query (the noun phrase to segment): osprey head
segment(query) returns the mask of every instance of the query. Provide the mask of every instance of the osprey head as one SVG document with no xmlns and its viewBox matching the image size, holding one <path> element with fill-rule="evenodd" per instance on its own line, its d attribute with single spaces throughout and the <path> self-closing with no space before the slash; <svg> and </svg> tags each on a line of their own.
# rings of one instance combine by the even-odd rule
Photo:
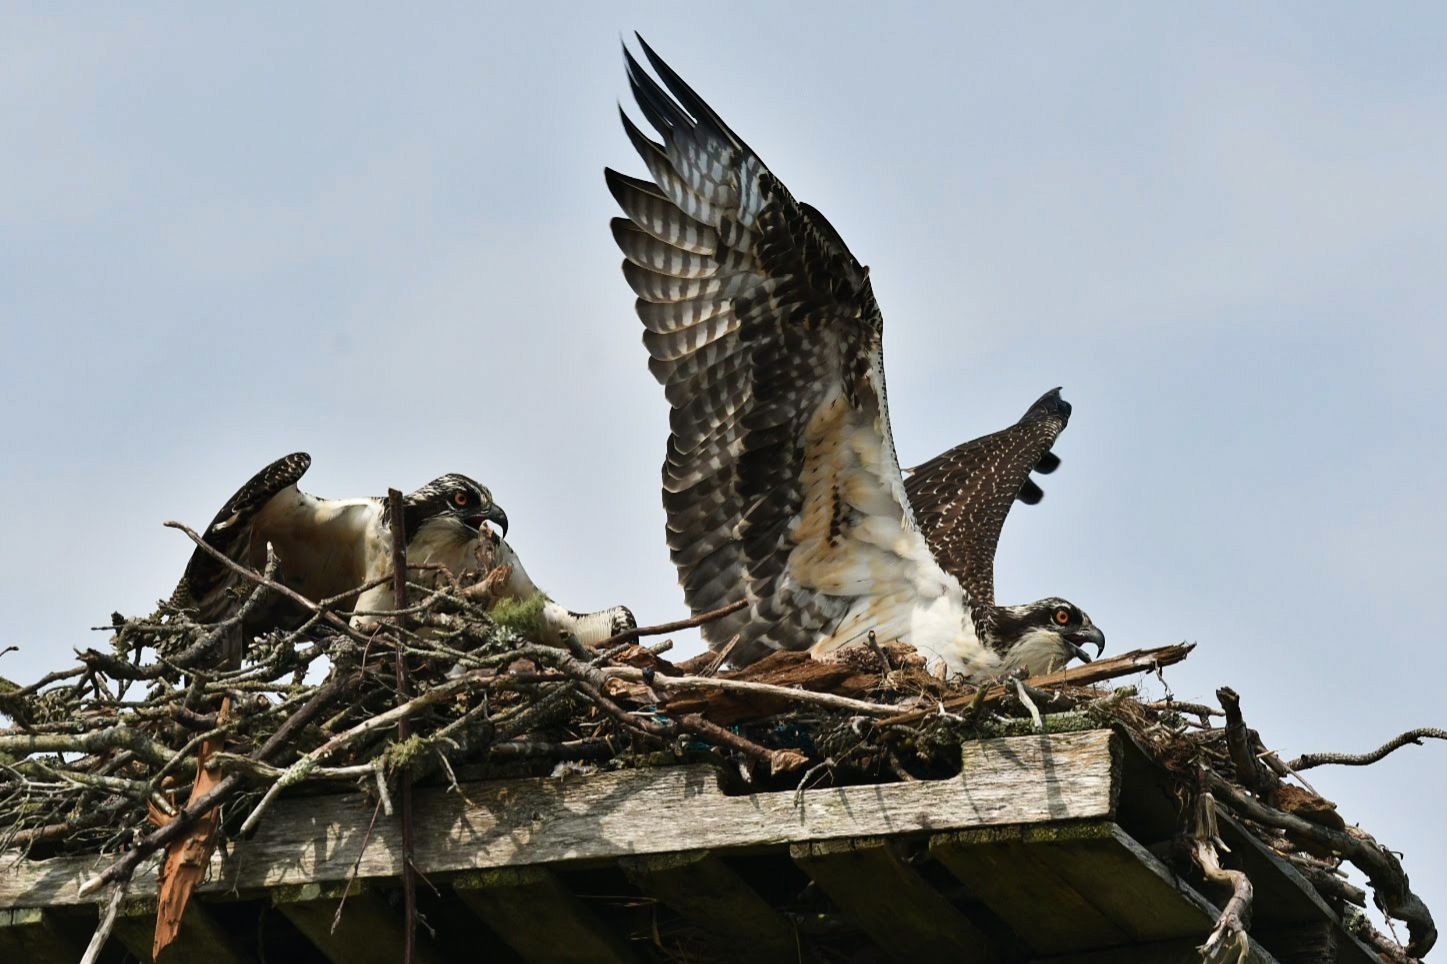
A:
<svg viewBox="0 0 1447 964">
<path fill-rule="evenodd" d="M 1095 645 L 1097 657 L 1104 650 L 1105 636 L 1086 614 L 1073 604 L 1056 596 L 1023 605 L 998 607 L 995 615 L 993 641 L 1009 669 L 1023 668 L 1035 676 L 1064 667 L 1073 657 L 1089 663 L 1091 657 L 1083 648 L 1086 643 Z"/>
<path fill-rule="evenodd" d="M 474 531 L 479 530 L 484 522 L 493 522 L 505 537 L 508 527 L 507 516 L 494 501 L 488 488 L 463 475 L 449 472 L 405 496 L 403 500 L 406 530 L 409 538 L 416 534 L 422 524 L 434 520 L 455 519 Z"/>
</svg>

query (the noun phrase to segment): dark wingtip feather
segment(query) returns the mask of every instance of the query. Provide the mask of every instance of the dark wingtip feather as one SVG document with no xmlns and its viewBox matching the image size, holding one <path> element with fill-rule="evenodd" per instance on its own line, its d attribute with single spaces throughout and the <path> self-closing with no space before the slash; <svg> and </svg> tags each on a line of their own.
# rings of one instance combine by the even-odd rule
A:
<svg viewBox="0 0 1447 964">
<path fill-rule="evenodd" d="M 653 79 L 625 46 L 624 51 L 626 72 L 628 76 L 631 91 L 640 109 L 651 125 L 662 135 L 667 136 L 668 131 L 677 128 L 687 129 L 693 127 L 693 120 L 684 114 L 683 110 Z"/>
<path fill-rule="evenodd" d="M 624 196 L 629 182 L 635 180 L 611 168 L 605 166 L 604 172 L 605 176 L 605 181 L 611 193 L 620 206 L 624 205 Z"/>
<path fill-rule="evenodd" d="M 1061 397 L 1061 388 L 1057 387 L 1045 393 L 1033 403 L 1020 420 L 1020 424 L 1046 418 L 1058 418 L 1067 424 L 1072 411 L 1072 406 Z"/>
<path fill-rule="evenodd" d="M 1042 500 L 1044 493 L 1042 489 L 1035 483 L 1031 480 L 1027 479 L 1021 486 L 1016 496 L 1019 501 L 1028 505 L 1033 505 L 1037 504 Z"/>
<path fill-rule="evenodd" d="M 655 72 L 678 102 L 697 120 L 715 128 L 717 132 L 731 138 L 736 144 L 742 144 L 722 119 L 692 87 L 657 54 L 654 50 L 640 35 L 634 32 L 640 47 Z"/>
<path fill-rule="evenodd" d="M 1049 474 L 1055 471 L 1061 465 L 1061 458 L 1052 452 L 1047 450 L 1040 458 L 1034 467 L 1033 471 L 1043 474 Z"/>
</svg>

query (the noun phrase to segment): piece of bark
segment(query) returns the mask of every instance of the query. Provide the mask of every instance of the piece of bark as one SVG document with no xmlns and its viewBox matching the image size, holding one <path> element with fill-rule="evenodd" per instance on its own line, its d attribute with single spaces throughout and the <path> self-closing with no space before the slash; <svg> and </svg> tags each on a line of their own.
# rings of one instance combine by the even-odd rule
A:
<svg viewBox="0 0 1447 964">
<path fill-rule="evenodd" d="M 197 886 L 204 878 L 216 843 L 215 837 L 219 819 L 219 809 L 214 808 L 197 819 L 184 835 L 167 846 L 160 872 L 157 905 L 156 926 L 151 957 L 160 961 L 162 953 L 177 937 L 186 906 Z M 197 756 L 197 770 L 190 797 L 196 799 L 211 790 L 222 778 L 221 772 L 207 769 L 206 762 L 225 745 L 222 736 L 203 741 Z M 161 827 L 172 819 L 152 806 L 148 809 L 151 821 Z M 231 707 L 230 697 L 224 697 L 217 717 L 218 723 L 223 723 L 229 718 Z"/>
</svg>

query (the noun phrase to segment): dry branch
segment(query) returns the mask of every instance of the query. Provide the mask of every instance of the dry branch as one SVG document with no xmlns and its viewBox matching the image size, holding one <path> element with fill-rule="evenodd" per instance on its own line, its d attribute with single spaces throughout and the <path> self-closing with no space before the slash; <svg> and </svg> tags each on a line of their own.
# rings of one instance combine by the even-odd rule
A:
<svg viewBox="0 0 1447 964">
<path fill-rule="evenodd" d="M 1408 878 L 1396 857 L 1359 830 L 1352 832 L 1335 830 L 1268 806 L 1252 797 L 1213 772 L 1207 771 L 1206 778 L 1209 791 L 1221 802 L 1240 815 L 1258 823 L 1284 830 L 1295 838 L 1328 848 L 1349 860 L 1366 874 L 1374 889 L 1379 903 L 1387 914 L 1407 924 L 1410 936 L 1407 952 L 1415 957 L 1422 957 L 1434 945 L 1437 933 L 1430 912 L 1422 901 L 1410 889 Z"/>
<path fill-rule="evenodd" d="M 1309 754 L 1305 754 L 1296 758 L 1286 765 L 1293 770 L 1298 771 L 1329 764 L 1358 766 L 1372 764 L 1405 745 L 1421 745 L 1421 741 L 1426 738 L 1447 740 L 1447 729 L 1432 727 L 1424 727 L 1408 731 L 1394 738 L 1375 750 L 1362 754 L 1353 754 L 1329 752 Z"/>
<path fill-rule="evenodd" d="M 1041 690 L 1062 686 L 1086 686 L 1116 678 L 1143 672 L 1152 672 L 1183 661 L 1194 648 L 1194 644 L 1175 644 L 1158 648 L 1132 651 L 1122 655 L 1036 677 L 1030 680 L 1032 686 Z M 1013 687 L 1002 682 L 974 688 L 965 695 L 942 700 L 936 708 L 892 715 L 883 721 L 885 725 L 901 725 L 919 722 L 932 713 L 971 710 L 977 711 L 983 706 L 997 703 L 1014 693 Z"/>
</svg>

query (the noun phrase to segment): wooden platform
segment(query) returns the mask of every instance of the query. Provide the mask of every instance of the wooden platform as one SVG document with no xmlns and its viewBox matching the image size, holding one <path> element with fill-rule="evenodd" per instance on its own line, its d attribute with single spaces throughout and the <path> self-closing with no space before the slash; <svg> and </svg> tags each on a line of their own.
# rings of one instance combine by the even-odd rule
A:
<svg viewBox="0 0 1447 964">
<path fill-rule="evenodd" d="M 946 780 L 737 796 L 725 795 L 708 767 L 681 767 L 463 785 L 462 794 L 437 788 L 417 790 L 415 834 L 423 914 L 418 961 L 600 961 L 723 960 L 775 961 L 1188 962 L 1214 920 L 1212 900 L 1176 877 L 1148 848 L 1174 832 L 1174 822 L 1151 770 L 1121 736 L 1098 730 L 967 743 L 963 776 Z M 251 838 L 216 856 L 171 959 L 221 964 L 262 961 L 400 962 L 400 827 L 381 816 L 363 850 L 375 804 L 361 795 L 282 799 Z M 109 861 L 88 858 L 12 860 L 0 872 L 0 960 L 75 961 L 95 922 L 97 897 L 82 901 L 77 886 Z M 1289 866 L 1239 833 L 1232 854 L 1254 881 L 1260 899 L 1251 961 L 1374 961 Z M 107 952 L 110 961 L 147 960 L 156 865 L 139 874 Z"/>
</svg>

